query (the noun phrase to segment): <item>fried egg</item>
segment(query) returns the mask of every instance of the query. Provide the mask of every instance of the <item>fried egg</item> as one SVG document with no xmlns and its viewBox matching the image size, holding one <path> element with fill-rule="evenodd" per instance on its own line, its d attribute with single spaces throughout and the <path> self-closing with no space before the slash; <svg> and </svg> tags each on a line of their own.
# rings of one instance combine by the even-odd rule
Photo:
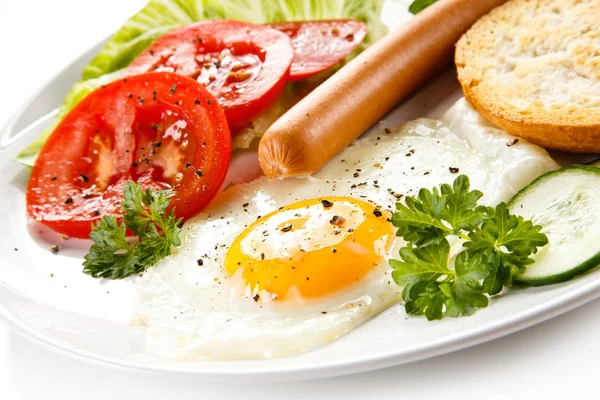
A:
<svg viewBox="0 0 600 400">
<path fill-rule="evenodd" d="M 262 178 L 246 184 L 234 185 L 218 195 L 205 211 L 183 225 L 182 245 L 140 278 L 137 303 L 137 317 L 146 327 L 146 346 L 151 353 L 170 360 L 221 360 L 283 357 L 305 352 L 332 341 L 401 300 L 401 290 L 392 279 L 388 259 L 395 258 L 402 243 L 388 219 L 403 196 L 416 194 L 421 187 L 429 188 L 451 182 L 461 173 L 468 175 L 472 186 L 484 192 L 483 203 L 492 204 L 509 200 L 520 188 L 539 175 L 558 167 L 544 150 L 492 127 L 461 99 L 441 120 L 420 119 L 393 130 L 358 140 L 313 176 L 279 181 Z"/>
</svg>

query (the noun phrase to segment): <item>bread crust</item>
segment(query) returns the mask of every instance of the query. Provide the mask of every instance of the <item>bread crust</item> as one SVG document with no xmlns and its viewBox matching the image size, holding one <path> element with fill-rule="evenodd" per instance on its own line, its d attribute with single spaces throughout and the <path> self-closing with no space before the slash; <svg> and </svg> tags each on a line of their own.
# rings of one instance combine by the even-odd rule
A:
<svg viewBox="0 0 600 400">
<path fill-rule="evenodd" d="M 512 0 L 497 8 L 477 22 L 457 43 L 455 58 L 459 80 L 466 98 L 481 115 L 498 127 L 510 133 L 547 148 L 578 153 L 599 153 L 600 147 L 600 0 Z"/>
</svg>

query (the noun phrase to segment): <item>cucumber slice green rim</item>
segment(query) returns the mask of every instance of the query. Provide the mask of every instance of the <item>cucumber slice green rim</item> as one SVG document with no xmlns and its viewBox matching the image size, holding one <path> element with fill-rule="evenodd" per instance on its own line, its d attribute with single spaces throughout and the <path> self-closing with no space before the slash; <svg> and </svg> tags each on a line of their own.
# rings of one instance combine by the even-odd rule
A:
<svg viewBox="0 0 600 400">
<path fill-rule="evenodd" d="M 534 223 L 543 225 L 542 231 L 549 237 L 549 243 L 536 254 L 536 262 L 528 267 L 524 274 L 514 279 L 515 285 L 540 286 L 564 282 L 596 268 L 600 263 L 600 168 L 592 165 L 572 165 L 545 174 L 537 178 L 515 195 L 508 205 L 512 212 L 530 219 L 533 217 Z M 541 203 L 546 208 L 536 215 L 532 210 L 539 208 Z M 588 230 L 596 227 L 596 232 L 585 234 Z M 572 189 L 572 193 L 566 192 Z"/>
</svg>

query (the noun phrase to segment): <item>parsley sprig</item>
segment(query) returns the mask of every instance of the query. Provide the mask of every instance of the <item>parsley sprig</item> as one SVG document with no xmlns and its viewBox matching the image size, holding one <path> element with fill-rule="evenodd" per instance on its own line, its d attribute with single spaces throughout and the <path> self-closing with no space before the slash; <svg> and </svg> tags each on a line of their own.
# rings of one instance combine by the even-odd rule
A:
<svg viewBox="0 0 600 400">
<path fill-rule="evenodd" d="M 513 278 L 524 272 L 527 265 L 534 262 L 531 256 L 537 252 L 538 248 L 548 243 L 547 236 L 540 232 L 542 227 L 510 213 L 505 203 L 500 203 L 496 208 L 477 205 L 483 194 L 477 190 L 471 190 L 468 177 L 461 174 L 451 186 L 446 184 L 432 190 L 421 189 L 417 197 L 406 197 L 405 204 L 397 203 L 397 210 L 392 217 L 392 224 L 398 228 L 397 234 L 407 242 L 406 246 L 400 249 L 400 260 L 391 260 L 393 278 L 398 285 L 404 286 L 403 297 L 407 313 L 414 315 L 424 315 L 430 320 L 471 315 L 479 308 L 487 307 L 490 296 L 500 293 L 504 287 L 511 286 Z"/>
<path fill-rule="evenodd" d="M 166 210 L 169 204 L 169 198 L 173 196 L 173 191 L 167 190 L 154 192 L 150 188 L 143 192 L 138 183 L 128 182 L 124 188 L 124 200 L 121 205 L 124 215 L 121 224 L 115 216 L 105 216 L 93 226 L 90 235 L 93 244 L 85 258 L 83 272 L 97 278 L 121 279 L 131 275 L 140 273 L 151 267 L 159 260 L 170 254 L 172 246 L 179 246 L 181 243 L 179 238 L 181 219 L 176 219 L 172 209 L 170 213 Z M 137 237 L 137 241 L 129 241 L 126 236 L 127 228 Z"/>
</svg>

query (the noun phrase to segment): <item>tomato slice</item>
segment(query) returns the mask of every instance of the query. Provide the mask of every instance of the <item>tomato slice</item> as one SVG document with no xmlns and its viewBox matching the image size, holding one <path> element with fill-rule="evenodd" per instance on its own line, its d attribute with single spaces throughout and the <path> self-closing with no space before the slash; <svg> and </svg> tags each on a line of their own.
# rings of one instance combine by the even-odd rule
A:
<svg viewBox="0 0 600 400">
<path fill-rule="evenodd" d="M 128 68 L 129 72 L 135 74 L 150 71 L 168 71 L 188 76 L 203 84 L 217 99 L 224 111 L 232 131 L 236 132 L 250 124 L 253 118 L 274 102 L 282 92 L 286 83 L 293 56 L 293 49 L 289 37 L 280 31 L 265 26 L 233 21 L 203 21 L 171 30 L 160 37 L 134 60 Z"/>
<path fill-rule="evenodd" d="M 63 119 L 46 142 L 32 170 L 27 191 L 27 209 L 32 218 L 67 236 L 84 238 L 89 235 L 92 223 L 106 215 L 121 215 L 120 205 L 123 198 L 123 188 L 128 180 L 138 181 L 143 188 L 163 189 L 170 188 L 176 193 L 169 204 L 178 217 L 189 218 L 206 206 L 217 193 L 227 173 L 231 154 L 231 137 L 224 114 L 213 96 L 195 80 L 176 74 L 160 72 L 132 76 L 111 83 L 94 91 L 86 97 Z"/>
<path fill-rule="evenodd" d="M 305 21 L 301 22 L 288 22 L 268 24 L 273 28 L 284 32 L 291 38 L 294 49 L 294 57 L 291 68 L 289 79 L 293 81 L 310 77 L 331 67 L 341 61 L 353 51 L 365 38 L 367 29 L 365 24 L 355 20 L 341 19 L 339 20 Z"/>
</svg>

